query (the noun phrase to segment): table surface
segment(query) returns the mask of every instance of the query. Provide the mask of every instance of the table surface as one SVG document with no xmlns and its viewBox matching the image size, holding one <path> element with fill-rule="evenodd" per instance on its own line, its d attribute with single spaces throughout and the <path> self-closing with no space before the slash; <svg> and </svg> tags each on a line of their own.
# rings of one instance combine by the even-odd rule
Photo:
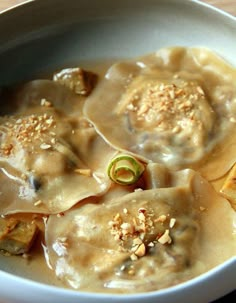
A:
<svg viewBox="0 0 236 303">
<path fill-rule="evenodd" d="M 235 16 L 236 16 L 236 0 L 202 0 L 202 1 L 212 5 L 221 9 Z M 0 11 L 7 9 L 13 6 L 24 2 L 26 0 L 0 0 Z M 235 296 L 235 292 L 230 295 L 225 297 L 225 298 L 215 301 L 219 303 L 227 302 L 231 302 L 235 299 L 233 299 Z M 40 0 L 35 0 L 38 1 Z"/>
<path fill-rule="evenodd" d="M 236 16 L 236 0 L 201 0 L 204 2 L 208 3 L 217 7 L 227 12 L 232 14 L 232 15 Z M 0 11 L 1 11 L 10 7 L 24 2 L 26 0 L 0 0 Z M 36 0 L 39 1 L 41 0 Z"/>
</svg>

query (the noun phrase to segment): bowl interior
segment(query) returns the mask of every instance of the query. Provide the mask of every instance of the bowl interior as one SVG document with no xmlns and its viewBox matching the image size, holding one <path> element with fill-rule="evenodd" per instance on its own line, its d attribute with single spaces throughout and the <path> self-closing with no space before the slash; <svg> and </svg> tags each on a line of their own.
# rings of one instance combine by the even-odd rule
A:
<svg viewBox="0 0 236 303">
<path fill-rule="evenodd" d="M 179 45 L 186 46 L 203 46 L 208 47 L 222 55 L 233 64 L 236 64 L 234 39 L 236 27 L 234 18 L 194 1 L 177 0 L 149 0 L 144 2 L 140 0 L 120 0 L 119 4 L 108 0 L 83 0 L 77 1 L 49 0 L 45 1 L 34 1 L 3 14 L 0 19 L 0 35 L 1 39 L 0 54 L 0 63 L 1 69 L 0 84 L 7 84 L 17 81 L 28 79 L 46 71 L 50 71 L 61 66 L 97 60 L 118 59 L 132 57 L 155 51 L 162 47 Z"/>
<path fill-rule="evenodd" d="M 0 85 L 7 85 L 38 77 L 61 67 L 85 64 L 87 62 L 114 60 L 138 56 L 169 46 L 204 46 L 212 49 L 236 66 L 235 45 L 236 22 L 235 18 L 196 1 L 172 0 L 120 0 L 116 2 L 108 0 L 49 0 L 45 1 L 33 1 L 0 15 L 0 64 L 1 68 L 0 79 Z M 236 269 L 236 263 L 234 259 L 210 273 L 174 288 L 155 293 L 136 296 L 114 296 L 112 302 L 168 302 L 191 302 L 208 302 L 230 291 L 234 288 L 233 274 Z M 28 281 L 0 272 L 0 290 L 2 302 L 23 302 L 48 303 L 48 295 L 52 295 L 54 302 L 73 303 L 80 299 L 84 302 L 90 303 L 95 302 L 111 302 L 110 296 L 100 296 L 78 293 L 71 291 L 60 290 Z M 22 287 L 21 298 L 10 290 L 15 287 Z"/>
</svg>

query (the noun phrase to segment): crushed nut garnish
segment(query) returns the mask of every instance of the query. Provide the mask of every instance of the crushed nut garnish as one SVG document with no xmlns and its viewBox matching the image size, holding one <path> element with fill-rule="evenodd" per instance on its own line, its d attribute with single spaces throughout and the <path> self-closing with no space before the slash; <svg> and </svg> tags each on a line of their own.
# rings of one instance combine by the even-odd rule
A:
<svg viewBox="0 0 236 303">
<path fill-rule="evenodd" d="M 145 87 L 140 87 L 140 89 L 133 89 L 131 93 L 129 90 L 129 98 L 127 103 L 127 96 L 124 95 L 125 107 L 124 110 L 128 112 L 137 113 L 137 121 L 145 121 L 148 123 L 155 123 L 156 127 L 162 130 L 170 130 L 174 133 L 177 133 L 181 131 L 182 127 L 181 121 L 184 117 L 192 123 L 198 125 L 202 124 L 201 120 L 194 116 L 197 100 L 205 98 L 205 94 L 202 88 L 194 81 L 187 82 L 184 80 L 178 79 L 178 75 L 176 75 L 171 83 L 146 82 L 144 83 Z M 124 104 L 122 101 L 121 104 Z"/>
<path fill-rule="evenodd" d="M 52 138 L 51 141 L 52 144 L 55 144 L 56 143 L 56 139 L 54 138 Z"/>
<path fill-rule="evenodd" d="M 79 169 L 75 169 L 75 172 L 84 176 L 90 177 L 92 174 L 92 173 L 91 169 L 81 169 L 77 168 Z"/>
<path fill-rule="evenodd" d="M 50 114 L 45 113 L 41 115 L 34 114 L 27 116 L 21 118 L 7 117 L 2 118 L 1 130 L 5 135 L 6 141 L 10 141 L 15 143 L 5 143 L 0 146 L 0 154 L 5 156 L 9 156 L 13 153 L 15 148 L 16 148 L 15 144 L 19 144 L 23 147 L 26 147 L 32 150 L 37 149 L 35 148 L 47 149 L 51 147 L 51 145 L 43 141 L 54 139 L 52 138 L 56 136 L 56 133 L 52 134 L 50 129 L 57 127 L 54 118 Z M 34 144 L 31 144 L 32 140 L 34 140 Z M 50 139 L 48 137 L 50 133 Z"/>
<path fill-rule="evenodd" d="M 124 214 L 128 214 L 128 212 L 127 208 L 124 208 L 123 211 Z"/>
<path fill-rule="evenodd" d="M 11 144 L 7 144 L 9 145 L 2 144 L 0 147 L 0 153 L 1 153 L 5 156 L 9 156 L 11 153 L 13 149 L 13 145 Z"/>
<path fill-rule="evenodd" d="M 155 220 L 158 222 L 164 223 L 166 221 L 167 217 L 166 215 L 161 215 Z"/>
<path fill-rule="evenodd" d="M 134 261 L 138 260 L 138 256 L 133 253 L 134 254 L 131 254 L 130 258 L 133 262 Z"/>
<path fill-rule="evenodd" d="M 167 229 L 166 229 L 163 235 L 159 238 L 158 237 L 158 242 L 162 244 L 166 244 L 166 243 L 170 244 L 172 241 L 172 240 L 169 234 L 169 230 Z"/>
<path fill-rule="evenodd" d="M 134 269 L 130 269 L 128 272 L 129 275 L 134 275 L 135 273 Z"/>
<path fill-rule="evenodd" d="M 39 200 L 35 202 L 34 205 L 35 206 L 39 206 L 44 203 L 40 200 Z"/>
<path fill-rule="evenodd" d="M 156 218 L 152 210 L 142 207 L 137 209 L 136 216 L 131 215 L 130 211 L 127 208 L 123 209 L 123 216 L 119 213 L 115 214 L 112 220 L 108 222 L 108 224 L 111 233 L 114 238 L 114 240 L 118 243 L 120 252 L 129 252 L 131 260 L 136 260 L 141 257 L 145 256 L 150 248 L 155 246 L 158 242 L 161 244 L 170 244 L 172 240 L 169 233 L 169 229 L 166 229 L 163 234 L 163 225 L 164 223 L 171 228 L 173 228 L 176 221 L 175 217 L 167 220 L 169 214 L 164 215 L 164 213 Z M 155 237 L 155 235 L 157 226 L 160 226 L 161 230 Z M 147 239 L 151 236 L 150 240 Z"/>
<path fill-rule="evenodd" d="M 143 257 L 146 253 L 146 248 L 144 243 L 142 243 L 142 244 L 138 246 L 139 247 L 135 250 L 134 254 L 139 257 Z"/>
<path fill-rule="evenodd" d="M 41 149 L 46 150 L 51 148 L 52 146 L 50 144 L 42 143 L 40 146 Z"/>
<path fill-rule="evenodd" d="M 176 219 L 175 218 L 171 218 L 169 223 L 169 227 L 172 228 L 173 228 L 176 222 Z"/>
<path fill-rule="evenodd" d="M 49 102 L 49 101 L 45 99 L 41 99 L 41 106 L 50 107 L 52 106 L 51 102 Z"/>
</svg>

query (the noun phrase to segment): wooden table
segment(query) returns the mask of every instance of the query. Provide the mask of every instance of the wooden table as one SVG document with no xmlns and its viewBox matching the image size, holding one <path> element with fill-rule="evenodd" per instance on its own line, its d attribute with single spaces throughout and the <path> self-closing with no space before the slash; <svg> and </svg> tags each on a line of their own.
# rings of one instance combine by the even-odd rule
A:
<svg viewBox="0 0 236 303">
<path fill-rule="evenodd" d="M 201 0 L 204 2 L 208 3 L 226 11 L 227 12 L 231 13 L 232 15 L 236 16 L 236 0 Z M 21 3 L 25 1 L 23 0 L 0 0 L 0 11 L 1 11 L 10 7 Z M 39 1 L 41 0 L 36 0 Z"/>
</svg>

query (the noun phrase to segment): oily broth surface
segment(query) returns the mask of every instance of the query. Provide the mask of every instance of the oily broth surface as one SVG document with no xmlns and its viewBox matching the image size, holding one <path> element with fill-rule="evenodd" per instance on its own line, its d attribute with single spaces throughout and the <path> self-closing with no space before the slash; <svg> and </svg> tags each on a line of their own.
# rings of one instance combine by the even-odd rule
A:
<svg viewBox="0 0 236 303">
<path fill-rule="evenodd" d="M 162 288 L 185 281 L 223 262 L 229 258 L 235 255 L 235 239 L 232 233 L 233 229 L 232 224 L 235 214 L 227 201 L 217 195 L 201 177 L 197 176 L 193 177 L 192 181 L 188 183 L 189 189 L 194 187 L 194 193 L 198 192 L 200 196 L 204 195 L 206 198 L 202 200 L 196 200 L 196 208 L 197 216 L 200 220 L 201 229 L 204 231 L 199 238 L 199 253 L 195 258 L 192 268 L 185 270 L 182 275 L 177 272 L 172 274 L 172 281 L 163 277 L 163 283 Z M 49 262 L 55 271 L 48 270 L 50 279 L 40 276 L 40 281 L 59 286 L 65 286 L 79 289 L 77 278 L 80 279 L 78 268 L 84 266 L 83 261 L 79 260 L 76 264 L 75 250 L 74 246 L 65 249 L 65 253 L 70 253 L 73 257 L 68 268 L 75 274 L 72 279 L 69 273 L 63 269 L 63 264 L 68 266 L 68 260 L 66 256 L 58 257 L 58 251 L 52 248 L 52 242 L 60 243 L 60 238 L 65 238 L 66 230 L 65 226 L 74 221 L 77 216 L 86 217 L 92 201 L 92 207 L 96 208 L 99 215 L 99 206 L 101 203 L 101 209 L 112 200 L 118 200 L 125 195 L 130 194 L 137 188 L 146 186 L 147 189 L 153 189 L 175 187 L 178 191 L 182 184 L 187 184 L 188 179 L 185 174 L 171 172 L 164 166 L 160 166 L 153 163 L 144 174 L 145 182 L 133 187 L 124 188 L 118 187 L 114 190 L 113 185 L 106 195 L 99 198 L 89 198 L 82 201 L 81 206 L 81 212 L 79 205 L 74 207 L 65 217 L 60 217 L 52 216 L 48 222 L 47 231 L 47 240 L 49 252 L 45 255 L 49 257 Z M 222 169 L 228 168 L 233 164 L 225 157 L 226 149 L 233 158 L 234 146 L 234 138 L 229 137 L 229 140 L 225 139 L 223 145 L 219 145 L 213 149 L 213 159 L 205 158 L 201 161 L 202 174 L 209 177 L 209 179 L 216 179 L 222 173 Z M 114 280 L 107 284 L 107 288 L 104 291 L 103 279 L 99 275 L 99 270 L 103 268 L 98 266 L 97 277 L 91 274 L 90 270 L 88 277 L 90 281 L 94 281 L 93 287 L 86 285 L 86 279 L 83 280 L 81 288 L 89 291 L 108 292 L 132 292 L 133 287 L 137 288 L 141 291 L 147 291 L 157 289 L 151 284 L 150 289 L 145 288 L 142 283 L 137 283 L 137 281 L 123 281 L 116 276 Z M 16 273 L 38 281 L 37 275 L 41 275 L 40 265 L 43 261 L 42 254 L 35 254 L 32 251 L 32 259 L 27 262 L 17 257 L 13 257 L 14 261 L 9 260 L 6 271 L 14 272 L 18 262 L 20 263 Z M 116 93 L 121 87 L 114 82 L 116 89 L 108 95 L 116 99 Z M 84 246 L 86 251 L 86 242 L 90 236 L 88 231 L 83 240 L 82 246 Z M 94 67 L 101 75 L 105 73 L 100 63 L 98 67 Z M 123 255 L 121 258 L 118 251 L 113 251 L 118 261 L 123 260 Z M 112 156 L 112 151 L 101 166 L 103 171 L 108 158 Z M 145 256 L 138 263 L 145 267 Z M 221 159 L 217 172 L 214 164 Z M 56 233 L 51 233 L 52 229 L 49 226 L 55 226 Z M 104 143 L 99 143 L 101 150 L 105 147 Z M 89 254 L 93 255 L 93 252 L 88 244 Z M 188 166 L 198 169 L 200 167 L 188 164 Z M 152 55 L 146 58 L 152 62 L 153 58 Z M 97 157 L 94 157 L 93 163 L 96 165 Z M 177 63 L 173 68 L 174 70 L 179 68 Z M 109 109 L 107 106 L 103 109 L 108 113 Z M 155 281 L 155 274 L 152 279 L 146 278 L 150 282 L 153 278 Z M 172 55 L 178 57 L 178 51 Z M 199 206 L 203 207 L 204 210 L 199 211 Z M 78 245 L 76 235 L 74 239 L 77 245 Z M 38 208 L 34 207 L 33 209 L 36 213 Z M 219 236 L 216 239 L 215 230 Z M 109 144 L 114 143 L 106 139 Z M 221 226 L 215 222 L 222 222 Z M 24 274 L 24 267 L 28 268 Z M 113 127 L 111 133 L 116 131 Z M 110 270 L 112 271 L 113 265 L 111 264 Z M 98 108 L 96 103 L 93 108 Z M 121 291 L 121 288 L 126 288 L 126 290 Z M 213 114 L 209 111 L 209 117 Z M 95 248 L 99 247 L 96 242 Z M 200 60 L 205 60 L 203 56 Z M 92 65 L 90 70 L 94 70 Z M 199 81 L 197 76 L 195 81 Z M 71 107 L 72 111 L 76 108 Z M 81 252 L 83 255 L 84 247 Z M 57 260 L 62 259 L 61 263 Z M 227 95 L 227 86 L 225 94 Z M 107 259 L 109 262 L 109 253 Z M 60 277 L 59 281 L 56 275 Z M 129 67 L 132 71 L 133 67 Z M 220 227 L 224 225 L 224 229 Z M 86 148 L 84 152 L 86 155 Z"/>
</svg>

